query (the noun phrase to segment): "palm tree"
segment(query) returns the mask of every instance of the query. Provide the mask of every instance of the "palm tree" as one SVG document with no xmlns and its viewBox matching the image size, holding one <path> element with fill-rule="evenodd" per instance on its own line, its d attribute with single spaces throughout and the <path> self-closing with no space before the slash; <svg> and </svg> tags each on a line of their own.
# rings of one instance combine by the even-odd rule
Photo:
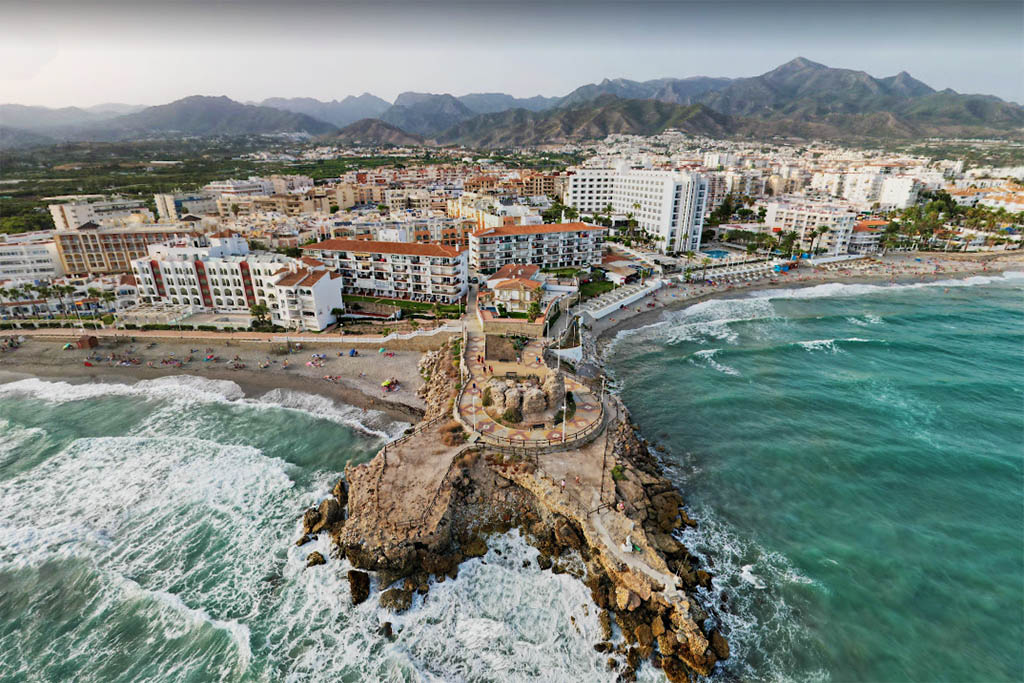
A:
<svg viewBox="0 0 1024 683">
<path fill-rule="evenodd" d="M 816 255 L 817 251 L 817 244 L 821 236 L 826 234 L 831 231 L 827 226 L 821 225 L 817 229 L 812 231 L 812 245 L 811 252 L 812 256 Z"/>
<path fill-rule="evenodd" d="M 702 263 L 703 267 L 702 272 L 702 280 L 706 280 L 706 274 L 707 266 L 712 262 L 711 258 L 705 256 L 702 259 Z"/>
<path fill-rule="evenodd" d="M 116 299 L 116 295 L 113 291 L 107 290 L 102 292 L 101 297 L 103 301 L 107 304 L 107 309 L 110 313 L 116 309 L 111 305 Z"/>
<path fill-rule="evenodd" d="M 768 236 L 765 241 L 766 253 L 766 262 L 771 260 L 773 255 L 773 251 L 780 245 L 780 241 L 776 238 L 772 236 Z"/>
</svg>

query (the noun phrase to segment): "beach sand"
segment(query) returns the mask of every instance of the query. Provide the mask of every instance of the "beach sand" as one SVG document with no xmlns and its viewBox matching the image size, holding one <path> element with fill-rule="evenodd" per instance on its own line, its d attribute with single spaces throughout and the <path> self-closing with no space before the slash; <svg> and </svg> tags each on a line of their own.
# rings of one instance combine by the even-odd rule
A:
<svg viewBox="0 0 1024 683">
<path fill-rule="evenodd" d="M 65 341 L 25 334 L 21 347 L 0 354 L 0 384 L 32 376 L 74 382 L 128 382 L 174 375 L 190 375 L 235 382 L 251 398 L 279 388 L 320 395 L 356 407 L 383 411 L 396 420 L 415 423 L 422 414 L 425 404 L 415 393 L 422 383 L 417 367 L 421 353 L 417 351 L 394 351 L 392 356 L 370 351 L 360 351 L 358 356 L 349 357 L 347 347 L 339 358 L 339 344 L 307 345 L 290 353 L 281 353 L 281 346 L 238 342 L 212 344 L 206 339 L 190 343 L 161 338 L 153 341 L 138 334 L 132 344 L 128 336 L 119 344 L 100 336 L 100 346 L 92 350 L 63 349 Z M 400 382 L 398 390 L 385 393 L 380 384 L 392 377 Z M 108 360 L 110 354 L 139 360 L 139 364 L 124 365 Z M 321 368 L 307 365 L 314 353 L 327 355 Z M 233 360 L 236 356 L 245 368 L 232 369 Z M 211 353 L 218 358 L 215 362 L 202 360 Z M 97 357 L 91 368 L 84 364 L 88 359 Z M 324 380 L 325 375 L 336 377 L 334 381 Z M 176 365 L 191 356 L 193 360 Z"/>
</svg>

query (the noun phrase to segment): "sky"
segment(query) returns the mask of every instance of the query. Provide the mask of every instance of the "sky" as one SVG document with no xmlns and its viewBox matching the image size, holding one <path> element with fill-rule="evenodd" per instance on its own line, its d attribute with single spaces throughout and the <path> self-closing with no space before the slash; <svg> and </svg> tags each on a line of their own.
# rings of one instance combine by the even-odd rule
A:
<svg viewBox="0 0 1024 683">
<path fill-rule="evenodd" d="M 858 69 L 880 78 L 905 71 L 935 88 L 993 95 L 1024 103 L 1024 0 L 935 0 L 639 1 L 525 0 L 328 2 L 321 0 L 236 1 L 154 0 L 0 0 L 0 102 L 52 106 L 90 106 L 102 103 L 160 104 L 190 95 L 225 95 L 240 101 L 259 101 L 268 97 L 312 97 L 326 101 L 369 91 L 390 101 L 401 92 L 506 92 L 517 96 L 564 95 L 580 85 L 608 78 L 645 79 L 702 75 L 734 77 L 755 76 L 799 56 L 834 67 Z"/>
</svg>

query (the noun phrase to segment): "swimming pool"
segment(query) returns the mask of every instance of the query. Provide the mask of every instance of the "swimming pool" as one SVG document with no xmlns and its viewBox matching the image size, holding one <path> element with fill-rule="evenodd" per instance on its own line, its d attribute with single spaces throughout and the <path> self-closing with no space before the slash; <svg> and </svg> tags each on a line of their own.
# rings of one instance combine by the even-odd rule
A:
<svg viewBox="0 0 1024 683">
<path fill-rule="evenodd" d="M 717 259 L 724 258 L 729 256 L 729 252 L 725 250 L 708 250 L 700 252 L 704 255 Z"/>
</svg>

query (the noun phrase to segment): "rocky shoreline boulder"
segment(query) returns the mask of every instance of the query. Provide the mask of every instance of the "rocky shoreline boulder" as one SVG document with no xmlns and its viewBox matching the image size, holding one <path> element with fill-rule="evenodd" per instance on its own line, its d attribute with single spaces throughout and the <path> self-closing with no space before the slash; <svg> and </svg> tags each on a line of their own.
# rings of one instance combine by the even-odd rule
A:
<svg viewBox="0 0 1024 683">
<path fill-rule="evenodd" d="M 368 574 L 362 571 L 356 570 L 349 570 L 347 576 L 349 582 L 352 604 L 357 605 L 362 603 L 369 597 L 370 589 L 370 579 Z"/>
</svg>

